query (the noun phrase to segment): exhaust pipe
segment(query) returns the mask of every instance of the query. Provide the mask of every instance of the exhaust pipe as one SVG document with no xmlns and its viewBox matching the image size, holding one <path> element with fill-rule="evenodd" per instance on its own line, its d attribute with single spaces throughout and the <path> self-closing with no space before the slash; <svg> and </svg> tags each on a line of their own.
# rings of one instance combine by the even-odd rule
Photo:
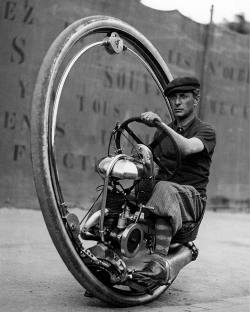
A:
<svg viewBox="0 0 250 312">
<path fill-rule="evenodd" d="M 81 228 L 82 233 L 83 232 L 87 232 L 90 228 L 98 223 L 101 215 L 101 210 L 97 210 L 99 211 L 94 212 L 85 222 Z M 108 212 L 108 210 L 106 207 L 105 210 L 105 216 Z"/>
<path fill-rule="evenodd" d="M 175 249 L 169 253 L 166 260 L 166 264 L 168 273 L 166 278 L 167 284 L 168 285 L 172 283 L 177 276 L 181 269 L 189 263 L 197 258 L 198 254 L 198 250 L 194 244 L 193 242 L 190 242 L 184 245 L 180 245 L 176 247 L 176 251 Z"/>
<path fill-rule="evenodd" d="M 94 212 L 85 222 L 81 227 L 80 229 L 81 237 L 86 240 L 98 240 L 101 238 L 98 236 L 96 236 L 90 233 L 89 230 L 92 227 L 98 223 L 100 219 L 101 214 L 101 210 L 97 210 L 99 211 Z M 108 210 L 106 207 L 105 210 L 105 216 L 108 212 Z"/>
</svg>

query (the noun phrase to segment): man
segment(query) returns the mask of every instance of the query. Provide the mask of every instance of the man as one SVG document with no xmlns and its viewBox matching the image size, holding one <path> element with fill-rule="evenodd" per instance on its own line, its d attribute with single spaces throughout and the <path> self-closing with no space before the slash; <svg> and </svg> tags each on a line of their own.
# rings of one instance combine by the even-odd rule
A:
<svg viewBox="0 0 250 312">
<path fill-rule="evenodd" d="M 168 181 L 168 176 L 163 169 L 160 168 L 156 177 L 157 182 L 154 188 L 152 195 L 147 204 L 155 208 L 156 220 L 156 245 L 155 252 L 152 256 L 152 261 L 147 264 L 142 272 L 146 276 L 158 282 L 164 283 L 164 279 L 166 275 L 166 265 L 164 259 L 167 255 L 172 238 L 187 224 L 199 223 L 201 219 L 205 208 L 206 198 L 206 188 L 208 181 L 210 164 L 216 141 L 215 132 L 214 128 L 210 125 L 200 120 L 196 115 L 196 109 L 199 102 L 200 94 L 200 82 L 194 77 L 181 77 L 173 80 L 169 83 L 164 93 L 168 98 L 176 120 L 167 126 L 158 115 L 152 112 L 145 112 L 140 116 L 149 126 L 153 126 L 157 123 L 160 124 L 160 128 L 164 129 L 171 134 L 178 146 L 182 157 L 181 166 L 177 171 L 170 181 Z M 174 156 L 168 136 L 161 131 L 157 129 L 154 139 L 157 143 L 154 149 L 154 153 L 160 161 L 163 166 L 169 169 L 173 168 Z"/>
</svg>

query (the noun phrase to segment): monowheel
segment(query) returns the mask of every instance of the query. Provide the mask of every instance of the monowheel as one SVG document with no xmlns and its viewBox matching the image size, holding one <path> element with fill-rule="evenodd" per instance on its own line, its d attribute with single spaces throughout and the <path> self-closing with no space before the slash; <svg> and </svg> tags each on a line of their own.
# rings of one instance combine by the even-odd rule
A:
<svg viewBox="0 0 250 312">
<path fill-rule="evenodd" d="M 31 119 L 31 150 L 35 185 L 42 213 L 50 235 L 57 250 L 69 270 L 80 284 L 96 297 L 110 304 L 122 307 L 143 304 L 154 300 L 166 290 L 167 286 L 159 286 L 150 293 L 140 291 L 136 292 L 130 288 L 120 288 L 105 282 L 90 270 L 79 250 L 79 244 L 84 244 L 84 241 L 76 241 L 73 229 L 75 224 L 64 197 L 64 192 L 58 172 L 57 156 L 55 149 L 55 143 L 57 134 L 57 120 L 61 102 L 61 96 L 70 74 L 80 58 L 96 49 L 100 49 L 101 53 L 107 53 L 112 57 L 123 53 L 140 62 L 151 76 L 166 104 L 167 110 L 171 118 L 171 109 L 167 100 L 163 97 L 163 92 L 167 84 L 172 78 L 168 67 L 157 50 L 144 35 L 128 24 L 116 18 L 105 16 L 91 16 L 77 21 L 68 26 L 54 41 L 47 52 L 40 68 L 33 96 Z M 82 81 L 86 78 L 83 72 Z M 68 157 L 65 162 L 69 161 Z"/>
</svg>

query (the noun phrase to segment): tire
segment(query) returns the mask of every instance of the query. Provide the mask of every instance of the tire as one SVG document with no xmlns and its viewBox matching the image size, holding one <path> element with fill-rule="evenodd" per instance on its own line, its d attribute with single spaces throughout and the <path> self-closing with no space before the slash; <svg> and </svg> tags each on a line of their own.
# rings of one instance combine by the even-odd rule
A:
<svg viewBox="0 0 250 312">
<path fill-rule="evenodd" d="M 128 292 L 106 286 L 91 273 L 77 252 L 68 233 L 62 218 L 62 196 L 53 165 L 54 160 L 51 154 L 51 134 L 51 129 L 53 109 L 51 101 L 53 85 L 60 66 L 66 55 L 71 48 L 79 39 L 87 37 L 90 34 L 97 32 L 106 34 L 112 31 L 116 31 L 121 37 L 126 39 L 135 49 L 141 56 L 152 70 L 160 83 L 160 88 L 163 90 L 172 77 L 166 64 L 152 44 L 140 33 L 129 25 L 115 18 L 103 16 L 93 16 L 76 21 L 63 31 L 54 41 L 48 51 L 44 59 L 39 72 L 33 96 L 31 119 L 31 150 L 34 180 L 38 198 L 44 219 L 50 235 L 57 250 L 67 267 L 79 283 L 96 297 L 110 304 L 122 307 L 142 304 L 154 300 L 166 290 L 168 286 L 161 286 L 155 290 L 153 294 L 141 294 L 135 295 L 132 291 Z"/>
</svg>

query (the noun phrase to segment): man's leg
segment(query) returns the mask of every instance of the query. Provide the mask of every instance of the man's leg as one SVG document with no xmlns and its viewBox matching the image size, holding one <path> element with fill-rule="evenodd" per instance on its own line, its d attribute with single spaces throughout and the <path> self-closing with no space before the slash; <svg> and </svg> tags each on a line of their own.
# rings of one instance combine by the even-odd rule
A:
<svg viewBox="0 0 250 312">
<path fill-rule="evenodd" d="M 156 216 L 155 229 L 156 240 L 155 249 L 155 254 L 157 254 L 163 257 L 165 257 L 167 256 L 172 237 L 172 228 L 169 222 L 168 218 L 158 216 L 157 218 Z"/>
<path fill-rule="evenodd" d="M 152 195 L 147 204 L 155 208 L 156 220 L 155 229 L 156 227 L 156 245 L 155 252 L 152 256 L 152 260 L 145 266 L 141 272 L 142 274 L 156 282 L 162 283 L 164 284 L 167 274 L 166 258 L 170 244 L 172 238 L 182 226 L 183 217 L 193 219 L 193 214 L 197 209 L 196 204 L 196 194 L 192 195 L 187 187 L 178 185 L 177 184 L 165 181 L 158 182 L 155 187 Z M 190 210 L 191 215 L 188 214 Z"/>
</svg>

